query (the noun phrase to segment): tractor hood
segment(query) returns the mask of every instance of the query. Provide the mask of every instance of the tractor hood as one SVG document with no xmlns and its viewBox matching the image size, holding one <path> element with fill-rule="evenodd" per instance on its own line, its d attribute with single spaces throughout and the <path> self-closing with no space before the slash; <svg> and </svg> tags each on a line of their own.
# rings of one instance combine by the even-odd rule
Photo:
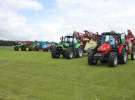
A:
<svg viewBox="0 0 135 100">
<path fill-rule="evenodd" d="M 65 48 L 69 47 L 69 43 L 67 43 L 63 42 L 65 43 L 61 43 L 57 46 L 60 47 Z"/>
<path fill-rule="evenodd" d="M 21 47 L 23 45 L 15 45 L 15 47 Z"/>
<path fill-rule="evenodd" d="M 102 45 L 97 48 L 97 51 L 102 53 L 105 54 L 109 53 L 110 52 L 112 48 L 110 44 L 106 42 L 102 44 L 100 44 Z"/>
<path fill-rule="evenodd" d="M 65 47 L 69 47 L 69 43 L 64 43 L 63 46 Z"/>
</svg>

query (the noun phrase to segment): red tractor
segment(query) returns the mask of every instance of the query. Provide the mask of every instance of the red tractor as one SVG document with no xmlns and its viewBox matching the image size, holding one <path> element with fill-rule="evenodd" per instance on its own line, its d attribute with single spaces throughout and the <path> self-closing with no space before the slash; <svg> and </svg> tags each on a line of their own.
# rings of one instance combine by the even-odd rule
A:
<svg viewBox="0 0 135 100">
<path fill-rule="evenodd" d="M 115 33 L 117 32 L 112 31 L 110 32 L 105 32 L 100 36 L 98 40 L 98 44 L 96 48 L 92 49 L 89 50 L 88 55 L 88 64 L 91 65 L 96 65 L 99 59 L 101 63 L 108 63 L 110 67 L 111 66 L 116 66 L 120 63 L 121 64 L 126 64 L 127 62 L 128 57 L 127 50 L 127 46 L 125 42 L 125 34 Z"/>
</svg>

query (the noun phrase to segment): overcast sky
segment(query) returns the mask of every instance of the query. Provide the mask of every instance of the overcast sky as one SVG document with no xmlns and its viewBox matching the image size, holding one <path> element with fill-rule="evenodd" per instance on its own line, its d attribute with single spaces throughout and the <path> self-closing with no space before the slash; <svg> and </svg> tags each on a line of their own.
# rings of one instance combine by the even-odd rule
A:
<svg viewBox="0 0 135 100">
<path fill-rule="evenodd" d="M 94 32 L 101 32 L 115 30 L 115 31 L 124 32 L 128 29 L 135 31 L 135 10 L 134 12 L 135 6 L 135 0 L 0 0 L 0 39 L 19 40 L 41 40 L 58 41 L 60 36 L 63 35 L 71 33 L 74 31 L 78 31 L 83 32 L 84 30 L 88 30 Z"/>
</svg>

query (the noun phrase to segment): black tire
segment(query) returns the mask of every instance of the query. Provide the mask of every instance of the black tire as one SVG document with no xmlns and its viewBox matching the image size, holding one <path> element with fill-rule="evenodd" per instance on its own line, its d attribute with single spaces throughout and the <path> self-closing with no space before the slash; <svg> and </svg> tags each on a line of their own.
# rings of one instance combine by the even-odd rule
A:
<svg viewBox="0 0 135 100">
<path fill-rule="evenodd" d="M 52 58 L 60 58 L 60 55 L 59 50 L 58 52 L 56 48 L 54 48 L 54 50 L 53 48 L 51 52 Z"/>
<path fill-rule="evenodd" d="M 128 55 L 125 49 L 124 50 L 123 48 L 122 53 L 119 57 L 119 63 L 122 64 L 126 64 L 128 59 Z"/>
<path fill-rule="evenodd" d="M 76 51 L 76 56 L 77 58 L 81 58 L 83 55 L 83 50 L 81 48 L 77 48 Z"/>
<path fill-rule="evenodd" d="M 135 60 L 135 45 L 132 50 L 131 56 L 131 60 Z"/>
<path fill-rule="evenodd" d="M 109 56 L 109 63 L 108 61 L 109 65 L 109 66 L 114 67 L 116 67 L 118 64 L 118 57 L 117 53 L 113 52 L 111 52 Z"/>
<path fill-rule="evenodd" d="M 97 60 L 95 59 L 94 58 L 94 51 L 92 50 L 90 50 L 88 54 L 88 64 L 91 65 L 96 65 L 97 64 Z"/>
<path fill-rule="evenodd" d="M 72 59 L 74 55 L 73 52 L 73 50 L 66 50 L 64 55 L 66 59 Z"/>
</svg>

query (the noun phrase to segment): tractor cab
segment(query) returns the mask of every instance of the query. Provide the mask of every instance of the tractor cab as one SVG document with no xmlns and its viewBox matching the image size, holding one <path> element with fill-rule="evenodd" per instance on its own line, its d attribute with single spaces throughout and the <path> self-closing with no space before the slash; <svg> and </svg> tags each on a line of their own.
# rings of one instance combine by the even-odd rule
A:
<svg viewBox="0 0 135 100">
<path fill-rule="evenodd" d="M 74 47 L 75 44 L 79 42 L 78 41 L 74 36 L 65 36 L 61 41 L 64 47 Z"/>
<path fill-rule="evenodd" d="M 111 35 L 103 35 L 101 39 L 101 44 L 107 43 L 114 47 L 116 46 L 116 42 L 115 38 Z"/>
<path fill-rule="evenodd" d="M 69 43 L 73 43 L 77 42 L 77 39 L 73 36 L 65 36 L 64 41 L 64 42 Z"/>
<path fill-rule="evenodd" d="M 100 43 L 99 44 L 100 50 L 101 48 L 106 50 L 107 51 L 107 47 L 110 47 L 108 49 L 111 49 L 109 50 L 113 49 L 117 49 L 117 46 L 121 44 L 125 44 L 125 34 L 121 33 L 120 35 L 120 33 L 110 32 L 105 32 L 105 34 L 104 32 L 100 38 Z"/>
</svg>

